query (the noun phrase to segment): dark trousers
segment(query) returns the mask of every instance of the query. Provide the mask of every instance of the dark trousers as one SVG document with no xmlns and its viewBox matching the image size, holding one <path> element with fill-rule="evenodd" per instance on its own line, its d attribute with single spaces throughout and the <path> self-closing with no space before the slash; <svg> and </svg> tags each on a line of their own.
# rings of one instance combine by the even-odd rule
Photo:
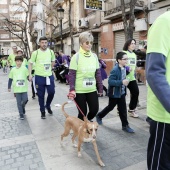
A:
<svg viewBox="0 0 170 170">
<path fill-rule="evenodd" d="M 122 124 L 122 126 L 124 126 L 128 125 L 127 115 L 127 111 L 126 104 L 125 94 L 120 97 L 122 98 L 109 98 L 109 101 L 108 106 L 105 107 L 102 111 L 98 113 L 98 117 L 101 118 L 105 117 L 109 112 L 113 110 L 116 105 L 118 105 L 119 110 L 119 114 Z"/>
<path fill-rule="evenodd" d="M 138 101 L 139 91 L 139 90 L 136 80 L 132 81 L 130 81 L 127 87 L 130 91 L 130 98 L 129 109 L 132 110 L 136 109 Z"/>
<path fill-rule="evenodd" d="M 98 96 L 96 91 L 94 92 L 89 93 L 85 93 L 79 94 L 81 93 L 76 93 L 76 97 L 75 100 L 78 105 L 86 117 L 87 111 L 87 104 L 89 108 L 89 110 L 88 117 L 87 115 L 88 120 L 92 120 L 96 115 L 98 111 L 99 107 Z M 81 112 L 78 110 L 79 111 L 78 118 L 82 120 L 83 120 L 83 116 Z"/>
<path fill-rule="evenodd" d="M 148 144 L 147 157 L 147 162 L 148 170 L 170 170 L 170 124 L 162 123 L 152 120 L 150 124 L 150 136 Z"/>
<path fill-rule="evenodd" d="M 56 67 L 55 71 L 54 72 L 56 76 L 57 80 L 60 80 L 60 75 L 59 74 L 62 70 L 62 68 L 60 67 Z"/>
<path fill-rule="evenodd" d="M 40 107 L 40 111 L 43 112 L 45 111 L 45 107 L 48 108 L 50 108 L 51 103 L 53 99 L 55 92 L 54 78 L 52 74 L 49 78 L 50 78 L 50 85 L 46 85 L 46 77 L 39 76 L 35 75 L 35 83 L 37 91 L 38 98 Z M 45 99 L 44 100 L 45 94 L 45 90 L 47 90 L 48 96 L 47 95 L 46 106 L 44 101 Z"/>
<path fill-rule="evenodd" d="M 32 93 L 32 97 L 35 97 L 35 92 L 33 82 L 31 82 Z"/>
</svg>

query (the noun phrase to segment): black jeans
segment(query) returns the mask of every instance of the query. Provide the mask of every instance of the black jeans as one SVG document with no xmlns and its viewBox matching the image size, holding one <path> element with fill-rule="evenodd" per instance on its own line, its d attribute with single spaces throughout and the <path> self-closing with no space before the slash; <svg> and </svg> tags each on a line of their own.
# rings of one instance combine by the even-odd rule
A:
<svg viewBox="0 0 170 170">
<path fill-rule="evenodd" d="M 109 112 L 113 110 L 116 105 L 118 105 L 119 110 L 119 114 L 122 124 L 122 126 L 126 127 L 124 126 L 128 125 L 127 115 L 127 111 L 126 104 L 125 94 L 124 94 L 120 97 L 122 98 L 109 98 L 109 101 L 108 106 L 105 107 L 102 111 L 98 113 L 98 117 L 101 118 L 105 117 Z"/>
<path fill-rule="evenodd" d="M 136 109 L 138 101 L 139 91 L 139 90 L 136 80 L 132 81 L 130 81 L 127 87 L 130 91 L 130 98 L 129 109 L 132 110 Z"/>
<path fill-rule="evenodd" d="M 96 90 L 95 92 L 87 93 L 76 93 L 76 97 L 75 100 L 78 105 L 86 117 L 87 111 L 87 104 L 89 108 L 89 110 L 88 117 L 87 115 L 88 120 L 92 120 L 96 115 L 98 111 L 99 107 L 98 96 Z M 78 116 L 79 119 L 83 120 L 83 116 L 81 112 L 80 112 L 78 108 L 79 113 Z"/>
<path fill-rule="evenodd" d="M 170 132 L 170 124 L 163 123 L 152 120 L 150 124 L 150 136 L 148 144 L 147 157 L 147 162 L 148 170 L 170 170 Z"/>
</svg>

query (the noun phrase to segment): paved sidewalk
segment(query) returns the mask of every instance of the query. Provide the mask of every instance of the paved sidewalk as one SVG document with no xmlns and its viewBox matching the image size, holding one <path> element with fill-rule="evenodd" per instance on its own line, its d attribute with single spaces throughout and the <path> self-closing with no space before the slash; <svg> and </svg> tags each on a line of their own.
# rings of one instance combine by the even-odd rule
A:
<svg viewBox="0 0 170 170">
<path fill-rule="evenodd" d="M 122 131 L 120 120 L 116 113 L 116 109 L 106 116 L 103 120 L 103 125 L 99 127 L 97 141 L 99 152 L 104 163 L 105 163 L 106 167 L 102 168 L 98 166 L 97 159 L 94 153 L 93 148 L 91 143 L 84 143 L 82 149 L 82 158 L 77 158 L 77 151 L 71 144 L 71 133 L 64 141 L 64 147 L 61 147 L 60 142 L 60 136 L 63 131 L 65 118 L 62 113 L 60 107 L 55 107 L 54 104 L 61 104 L 67 101 L 68 86 L 56 82 L 56 93 L 52 105 L 52 109 L 54 112 L 53 116 L 47 115 L 47 120 L 42 120 L 40 117 L 40 113 L 37 98 L 32 101 L 31 94 L 31 87 L 29 90 L 29 101 L 26 107 L 26 120 L 18 120 L 18 113 L 15 99 L 13 93 L 7 92 L 7 86 L 8 76 L 2 73 L 2 69 L 0 69 L 0 145 L 0 170 L 27 170 L 31 169 L 38 170 L 83 170 L 87 169 L 94 170 L 146 170 L 146 153 L 147 143 L 149 135 L 148 131 L 150 126 L 145 122 L 146 114 L 146 86 L 142 85 L 139 86 L 140 90 L 140 101 L 141 107 L 138 108 L 138 112 L 141 118 L 136 119 L 128 117 L 131 127 L 135 129 L 135 134 L 128 134 Z M 73 102 L 66 106 L 66 111 L 68 114 L 77 116 L 77 110 Z M 99 98 L 100 104 L 100 110 L 106 106 L 108 102 L 108 97 Z M 129 100 L 129 94 L 127 97 L 127 104 Z"/>
</svg>

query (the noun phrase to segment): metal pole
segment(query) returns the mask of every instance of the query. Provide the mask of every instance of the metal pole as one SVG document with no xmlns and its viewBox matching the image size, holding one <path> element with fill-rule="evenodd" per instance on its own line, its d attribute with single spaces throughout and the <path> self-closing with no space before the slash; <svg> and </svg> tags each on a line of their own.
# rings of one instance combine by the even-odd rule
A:
<svg viewBox="0 0 170 170">
<path fill-rule="evenodd" d="M 61 49 L 63 52 L 63 45 L 62 32 L 62 19 L 60 19 L 60 25 L 61 37 Z"/>
<path fill-rule="evenodd" d="M 0 56 L 1 54 L 1 44 L 0 46 Z"/>
</svg>

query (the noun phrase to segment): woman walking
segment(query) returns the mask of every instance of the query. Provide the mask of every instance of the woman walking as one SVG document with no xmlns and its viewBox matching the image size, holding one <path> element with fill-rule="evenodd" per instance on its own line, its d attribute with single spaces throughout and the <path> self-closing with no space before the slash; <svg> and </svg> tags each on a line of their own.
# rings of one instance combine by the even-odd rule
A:
<svg viewBox="0 0 170 170">
<path fill-rule="evenodd" d="M 91 33 L 87 32 L 82 32 L 79 37 L 80 47 L 79 51 L 73 56 L 70 63 L 69 74 L 69 80 L 70 90 L 69 95 L 68 95 L 70 99 L 75 99 L 76 102 L 84 114 L 85 116 L 87 113 L 87 106 L 88 104 L 89 111 L 87 116 L 88 120 L 92 120 L 96 115 L 99 109 L 98 94 L 98 92 L 101 97 L 103 90 L 101 75 L 98 58 L 95 54 L 91 52 L 92 45 L 93 43 L 93 39 L 94 39 Z M 83 120 L 83 116 L 81 112 L 79 110 L 78 119 L 79 117 L 82 121 Z"/>
<path fill-rule="evenodd" d="M 127 87 L 130 91 L 130 99 L 129 108 L 128 112 L 130 116 L 135 118 L 139 117 L 137 113 L 136 114 L 135 110 L 137 106 L 139 93 L 139 90 L 135 76 L 135 72 L 137 59 L 136 54 L 133 52 L 135 48 L 136 44 L 136 40 L 134 39 L 130 39 L 126 41 L 123 48 L 123 52 L 125 52 L 127 54 L 128 58 L 128 62 L 127 66 L 129 66 L 131 70 L 129 74 L 128 74 L 126 78 L 129 80 L 129 83 Z"/>
</svg>

